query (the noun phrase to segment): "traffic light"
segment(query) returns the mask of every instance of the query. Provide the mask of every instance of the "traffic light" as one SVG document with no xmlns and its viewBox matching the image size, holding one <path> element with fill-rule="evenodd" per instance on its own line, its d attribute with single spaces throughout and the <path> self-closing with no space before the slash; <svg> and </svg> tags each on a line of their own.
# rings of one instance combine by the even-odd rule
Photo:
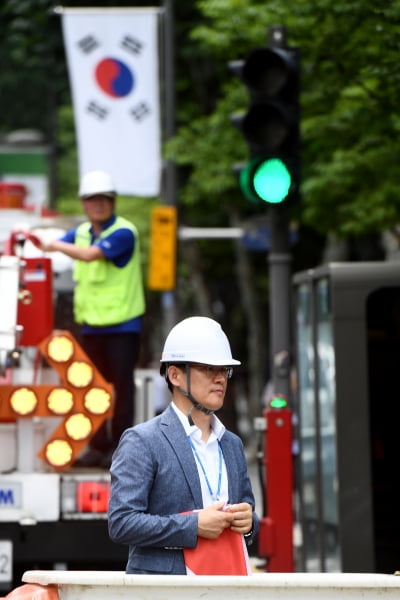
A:
<svg viewBox="0 0 400 600">
<path fill-rule="evenodd" d="M 299 189 L 300 167 L 300 108 L 299 104 L 300 84 L 300 63 L 298 49 L 286 47 L 260 47 L 252 50 L 244 61 L 232 61 L 229 65 L 233 73 L 239 77 L 246 86 L 250 98 L 246 114 L 232 115 L 232 120 L 241 132 L 248 145 L 249 151 L 249 162 L 240 168 L 239 175 L 240 188 L 247 199 L 254 202 L 263 201 L 270 204 L 280 204 L 297 197 Z"/>
<path fill-rule="evenodd" d="M 286 398 L 283 395 L 279 394 L 274 394 L 270 401 L 269 402 L 269 407 L 275 409 L 283 409 L 288 407 L 288 403 Z"/>
</svg>

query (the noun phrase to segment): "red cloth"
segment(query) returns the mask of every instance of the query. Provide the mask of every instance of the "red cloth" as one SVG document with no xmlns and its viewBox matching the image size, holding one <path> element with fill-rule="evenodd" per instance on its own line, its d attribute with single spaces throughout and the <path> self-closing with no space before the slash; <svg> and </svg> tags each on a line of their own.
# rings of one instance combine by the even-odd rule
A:
<svg viewBox="0 0 400 600">
<path fill-rule="evenodd" d="M 13 590 L 6 596 L 5 596 L 4 600 L 59 600 L 58 587 L 54 585 L 48 585 L 44 586 L 37 584 L 25 584 L 18 587 Z"/>
<path fill-rule="evenodd" d="M 184 556 L 187 572 L 188 574 L 199 575 L 248 575 L 251 573 L 246 545 L 243 536 L 227 528 L 223 532 L 218 538 L 214 539 L 198 538 L 198 542 L 196 548 L 183 548 Z"/>
</svg>

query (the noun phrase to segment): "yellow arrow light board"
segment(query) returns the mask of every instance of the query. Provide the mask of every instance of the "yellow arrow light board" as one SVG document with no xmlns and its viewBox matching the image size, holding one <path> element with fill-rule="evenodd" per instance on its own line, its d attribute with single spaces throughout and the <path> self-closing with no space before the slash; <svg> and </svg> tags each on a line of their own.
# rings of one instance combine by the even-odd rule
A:
<svg viewBox="0 0 400 600">
<path fill-rule="evenodd" d="M 105 380 L 71 334 L 67 331 L 55 331 L 39 344 L 40 351 L 52 368 L 58 372 L 60 379 L 60 385 L 0 385 L 0 421 L 11 421 L 22 418 L 61 416 L 62 420 L 38 455 L 59 472 L 69 467 L 105 420 L 113 416 L 113 386 Z"/>
</svg>

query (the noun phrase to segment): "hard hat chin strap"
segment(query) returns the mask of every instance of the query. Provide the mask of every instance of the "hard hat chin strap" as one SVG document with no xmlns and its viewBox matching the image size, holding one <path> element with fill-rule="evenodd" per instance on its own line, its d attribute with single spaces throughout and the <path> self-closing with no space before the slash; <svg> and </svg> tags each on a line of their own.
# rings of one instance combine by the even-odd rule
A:
<svg viewBox="0 0 400 600">
<path fill-rule="evenodd" d="M 187 391 L 183 390 L 182 388 L 178 387 L 178 389 L 182 395 L 183 395 L 191 401 L 193 405 L 190 409 L 188 415 L 188 419 L 190 426 L 194 425 L 192 417 L 192 412 L 194 407 L 204 413 L 209 415 L 214 414 L 215 411 L 211 409 L 208 409 L 202 405 L 195 399 L 191 393 L 190 388 L 190 364 L 186 362 L 185 366 L 187 386 Z"/>
</svg>

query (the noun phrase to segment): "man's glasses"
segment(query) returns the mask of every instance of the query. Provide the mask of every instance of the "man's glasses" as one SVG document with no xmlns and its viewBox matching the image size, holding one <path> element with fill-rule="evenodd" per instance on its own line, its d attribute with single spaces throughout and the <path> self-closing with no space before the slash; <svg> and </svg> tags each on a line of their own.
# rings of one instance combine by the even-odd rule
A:
<svg viewBox="0 0 400 600">
<path fill-rule="evenodd" d="M 213 378 L 217 375 L 222 373 L 225 378 L 229 379 L 232 377 L 233 371 L 233 367 L 229 366 L 219 366 L 200 364 L 194 363 L 190 363 L 192 367 L 199 371 L 204 373 L 207 377 Z"/>
</svg>

